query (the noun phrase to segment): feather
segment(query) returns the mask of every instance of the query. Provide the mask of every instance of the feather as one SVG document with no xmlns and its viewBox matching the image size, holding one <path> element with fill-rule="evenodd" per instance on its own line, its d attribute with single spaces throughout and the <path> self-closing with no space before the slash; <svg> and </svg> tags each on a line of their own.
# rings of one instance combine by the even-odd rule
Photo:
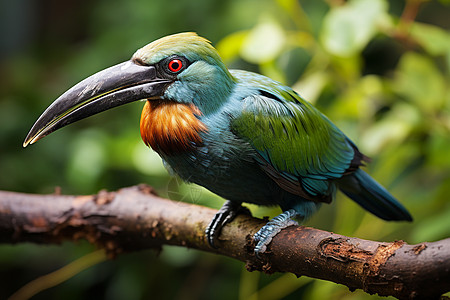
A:
<svg viewBox="0 0 450 300">
<path fill-rule="evenodd" d="M 194 147 L 198 147 L 202 145 L 202 139 L 199 133 L 207 131 L 206 126 L 196 117 L 202 114 L 194 105 L 181 104 L 176 102 L 160 101 L 152 100 L 154 101 L 147 101 L 142 112 L 140 126 L 141 136 L 145 144 L 151 147 L 158 153 L 173 154 L 182 152 L 191 151 Z"/>
</svg>

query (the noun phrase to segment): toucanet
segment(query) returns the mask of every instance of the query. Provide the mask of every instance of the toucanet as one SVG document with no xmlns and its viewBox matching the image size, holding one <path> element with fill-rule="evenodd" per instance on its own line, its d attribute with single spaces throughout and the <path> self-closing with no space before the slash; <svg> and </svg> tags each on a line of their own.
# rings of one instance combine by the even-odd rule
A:
<svg viewBox="0 0 450 300">
<path fill-rule="evenodd" d="M 139 49 L 130 60 L 96 73 L 77 84 L 54 101 L 37 120 L 25 140 L 24 147 L 35 142 L 61 127 L 114 107 L 139 100 L 145 100 L 140 123 L 140 130 L 143 142 L 159 154 L 168 168 L 184 180 L 201 185 L 227 200 L 206 229 L 206 238 L 210 245 L 216 247 L 221 229 L 239 213 L 246 210 L 240 205 L 245 202 L 260 205 L 279 206 L 283 212 L 271 220 L 254 235 L 256 255 L 264 252 L 274 236 L 282 229 L 297 223 L 293 219 L 304 220 L 313 214 L 321 205 L 332 201 L 338 189 L 365 209 L 384 220 L 412 221 L 411 215 L 390 193 L 360 168 L 368 159 L 347 136 L 326 117 L 291 88 L 262 75 L 241 70 L 229 70 L 209 41 L 193 33 L 181 33 L 161 38 Z"/>
</svg>

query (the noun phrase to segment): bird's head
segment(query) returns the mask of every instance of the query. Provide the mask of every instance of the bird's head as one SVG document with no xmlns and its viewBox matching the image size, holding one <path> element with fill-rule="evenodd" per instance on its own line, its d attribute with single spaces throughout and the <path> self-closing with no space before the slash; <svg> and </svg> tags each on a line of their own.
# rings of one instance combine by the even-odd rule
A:
<svg viewBox="0 0 450 300">
<path fill-rule="evenodd" d="M 234 80 L 215 49 L 207 40 L 193 33 L 181 33 L 164 37 L 149 44 L 138 50 L 129 61 L 124 62 L 101 71 L 83 80 L 64 93 L 50 105 L 33 125 L 24 142 L 24 146 L 31 144 L 60 128 L 69 124 L 114 107 L 139 100 L 163 100 L 182 104 L 193 105 L 203 114 L 208 114 L 215 111 L 225 101 L 233 86 Z"/>
</svg>

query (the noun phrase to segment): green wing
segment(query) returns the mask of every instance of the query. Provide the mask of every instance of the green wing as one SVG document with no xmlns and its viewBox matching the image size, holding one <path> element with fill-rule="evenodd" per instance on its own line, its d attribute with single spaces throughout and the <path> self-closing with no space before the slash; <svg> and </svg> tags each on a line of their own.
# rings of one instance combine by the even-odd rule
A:
<svg viewBox="0 0 450 300">
<path fill-rule="evenodd" d="M 334 186 L 330 181 L 351 172 L 361 165 L 361 161 L 364 157 L 346 136 L 320 112 L 291 89 L 260 75 L 250 73 L 246 74 L 236 74 L 245 82 L 257 87 L 256 92 L 244 99 L 242 114 L 234 118 L 231 125 L 234 133 L 238 136 L 248 141 L 255 149 L 259 155 L 257 159 L 268 175 L 277 182 L 279 186 L 292 193 L 314 200 L 329 202 L 333 194 Z M 252 81 L 249 81 L 248 75 L 252 77 Z"/>
</svg>

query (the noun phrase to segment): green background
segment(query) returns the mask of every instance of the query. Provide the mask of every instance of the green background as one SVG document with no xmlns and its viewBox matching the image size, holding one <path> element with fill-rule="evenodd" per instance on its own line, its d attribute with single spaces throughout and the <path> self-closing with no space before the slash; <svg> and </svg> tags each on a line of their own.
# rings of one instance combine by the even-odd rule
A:
<svg viewBox="0 0 450 300">
<path fill-rule="evenodd" d="M 224 201 L 198 186 L 185 184 L 167 175 L 158 156 L 142 143 L 139 132 L 139 118 L 143 103 L 135 103 L 112 110 L 69 126 L 24 150 L 22 143 L 33 122 L 54 99 L 80 80 L 102 69 L 129 59 L 136 49 L 162 36 L 183 31 L 195 31 L 213 42 L 229 67 L 259 72 L 291 86 L 320 109 L 358 145 L 361 151 L 373 159 L 367 171 L 389 189 L 410 211 L 415 219 L 413 223 L 390 223 L 377 219 L 340 194 L 334 204 L 324 206 L 306 225 L 346 235 L 382 241 L 402 239 L 411 244 L 450 237 L 450 79 L 450 1 L 329 0 L 325 1 L 309 0 L 220 0 L 132 1 L 90 0 L 46 1 L 19 0 L 0 2 L 0 189 L 33 193 L 52 193 L 57 185 L 66 194 L 91 194 L 103 189 L 113 190 L 141 183 L 151 184 L 163 197 L 219 208 Z M 164 247 L 163 252 L 147 251 L 120 255 L 116 259 L 101 263 L 38 295 L 35 299 L 378 299 L 360 291 L 350 292 L 346 287 L 332 283 L 286 274 L 267 275 L 246 271 L 243 263 L 218 256 L 175 247 Z M 57 269 L 95 250 L 86 241 L 55 246 L 35 245 L 0 245 L 0 299 L 4 299 L 31 280 Z M 280 210 L 249 206 L 256 217 L 277 215 Z"/>
</svg>

